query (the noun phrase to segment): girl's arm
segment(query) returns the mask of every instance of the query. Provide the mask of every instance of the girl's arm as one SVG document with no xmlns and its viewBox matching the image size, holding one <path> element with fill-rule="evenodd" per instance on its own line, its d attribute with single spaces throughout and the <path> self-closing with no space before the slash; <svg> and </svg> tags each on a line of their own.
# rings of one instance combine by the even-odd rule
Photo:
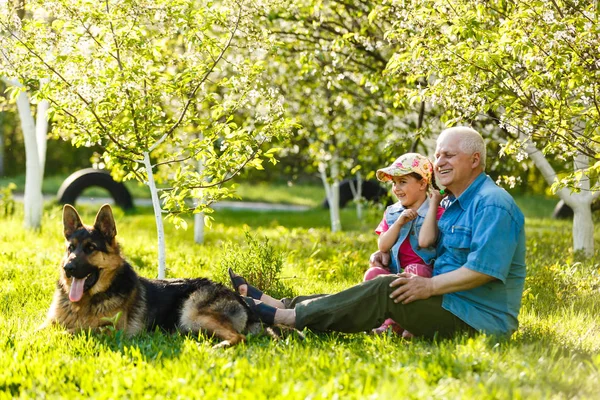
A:
<svg viewBox="0 0 600 400">
<path fill-rule="evenodd" d="M 420 247 L 425 248 L 430 247 L 436 244 L 439 232 L 437 222 L 438 207 L 443 197 L 439 194 L 438 190 L 434 190 L 430 201 L 430 205 L 426 216 L 420 230 L 418 241 Z"/>
<path fill-rule="evenodd" d="M 378 243 L 378 247 L 379 251 L 384 252 L 389 252 L 397 240 L 401 229 L 404 224 L 418 217 L 416 211 L 409 209 L 403 211 L 399 218 L 390 226 L 388 230 L 384 232 L 379 236 Z"/>
</svg>

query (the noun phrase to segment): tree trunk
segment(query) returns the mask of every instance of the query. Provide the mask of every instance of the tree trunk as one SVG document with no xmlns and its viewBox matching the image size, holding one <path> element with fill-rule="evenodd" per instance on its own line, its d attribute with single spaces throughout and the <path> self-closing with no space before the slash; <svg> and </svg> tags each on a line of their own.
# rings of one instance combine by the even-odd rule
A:
<svg viewBox="0 0 600 400">
<path fill-rule="evenodd" d="M 331 163 L 331 170 L 332 182 L 330 185 L 328 178 L 325 163 L 319 163 L 319 170 L 326 194 L 329 205 L 331 226 L 331 231 L 336 232 L 341 231 L 340 209 L 339 202 L 339 179 L 338 177 L 339 167 L 337 163 L 334 159 Z"/>
<path fill-rule="evenodd" d="M 203 244 L 204 242 L 205 222 L 204 213 L 202 212 L 203 213 L 198 213 L 194 215 L 194 239 L 195 243 L 199 244 Z"/>
<path fill-rule="evenodd" d="M 149 186 L 153 207 L 157 230 L 158 254 L 158 279 L 165 279 L 166 261 L 165 239 L 164 228 L 162 217 L 162 209 L 161 207 L 157 189 L 153 174 L 153 170 L 150 158 L 149 152 L 144 152 L 144 165 L 147 173 L 148 179 L 147 185 Z"/>
<path fill-rule="evenodd" d="M 557 191 L 558 196 L 568 205 L 572 208 L 574 213 L 573 224 L 573 247 L 574 251 L 583 251 L 586 257 L 591 257 L 594 253 L 594 225 L 592 217 L 591 206 L 594 199 L 598 197 L 598 193 L 594 194 L 590 193 L 590 184 L 589 179 L 583 174 L 583 178 L 579 181 L 578 185 L 581 190 L 579 193 L 571 192 L 569 189 L 563 188 Z M 525 149 L 529 156 L 534 162 L 536 166 L 541 172 L 548 184 L 552 185 L 557 177 L 556 173 L 547 160 L 545 156 L 532 142 L 528 142 Z M 579 154 L 574 161 L 574 171 L 585 169 L 589 164 L 589 158 L 583 154 Z"/>
<path fill-rule="evenodd" d="M 39 166 L 41 179 L 43 180 L 45 169 L 45 164 L 47 149 L 48 121 L 47 117 L 49 106 L 49 101 L 43 100 L 37 105 L 36 128 L 36 135 L 38 150 Z M 44 85 L 46 80 L 40 80 L 40 86 Z"/>
<path fill-rule="evenodd" d="M 42 129 L 47 129 L 47 107 L 40 106 L 38 109 L 38 121 L 44 121 L 38 131 L 32 115 L 29 99 L 27 92 L 22 91 L 19 94 L 16 101 L 21 123 L 24 139 L 26 155 L 26 175 L 24 199 L 24 224 L 26 228 L 37 230 L 41 229 L 41 221 L 43 209 L 42 180 L 43 182 L 43 164 L 40 162 L 45 162 L 46 140 L 46 132 L 42 133 Z M 22 87 L 21 83 L 13 80 L 7 83 L 15 86 Z"/>
<path fill-rule="evenodd" d="M 594 253 L 594 228 L 593 217 L 590 204 L 580 201 L 569 204 L 573 210 L 574 213 L 572 230 L 573 234 L 573 249 L 576 251 L 583 251 L 586 257 L 591 257 Z"/>
</svg>

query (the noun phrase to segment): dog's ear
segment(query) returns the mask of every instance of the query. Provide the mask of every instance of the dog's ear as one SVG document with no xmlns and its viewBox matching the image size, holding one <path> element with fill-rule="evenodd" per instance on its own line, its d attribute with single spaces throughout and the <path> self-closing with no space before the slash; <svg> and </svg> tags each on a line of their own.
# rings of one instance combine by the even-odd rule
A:
<svg viewBox="0 0 600 400">
<path fill-rule="evenodd" d="M 114 219 L 111 208 L 109 204 L 104 204 L 101 208 L 98 213 L 94 224 L 94 228 L 102 233 L 105 238 L 110 241 L 117 235 L 116 227 Z"/>
<path fill-rule="evenodd" d="M 81 219 L 78 213 L 74 207 L 68 204 L 66 204 L 63 209 L 63 216 L 64 236 L 68 239 L 74 232 L 83 227 Z"/>
</svg>

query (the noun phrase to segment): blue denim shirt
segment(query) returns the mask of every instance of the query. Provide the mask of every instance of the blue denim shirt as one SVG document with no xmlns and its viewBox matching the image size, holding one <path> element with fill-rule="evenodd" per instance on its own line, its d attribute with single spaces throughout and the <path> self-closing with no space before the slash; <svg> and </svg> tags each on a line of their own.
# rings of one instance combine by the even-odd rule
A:
<svg viewBox="0 0 600 400">
<path fill-rule="evenodd" d="M 476 179 L 457 199 L 450 198 L 451 202 L 438 222 L 440 233 L 437 249 L 438 255 L 434 267 L 434 276 L 450 272 L 463 266 L 467 268 L 497 278 L 492 281 L 473 289 L 443 295 L 443 307 L 475 329 L 491 334 L 510 334 L 518 328 L 518 318 L 526 273 L 525 252 L 524 216 L 512 198 L 506 191 L 495 184 L 490 177 L 482 173 Z"/>
<path fill-rule="evenodd" d="M 398 238 L 391 250 L 391 264 L 389 268 L 391 273 L 398 273 L 400 269 L 400 263 L 398 259 L 400 246 L 406 237 L 410 235 L 409 240 L 412 248 L 419 257 L 421 257 L 426 264 L 430 265 L 433 261 L 436 255 L 436 250 L 434 246 L 423 248 L 418 245 L 418 238 L 420 230 L 428 210 L 430 202 L 428 197 L 427 197 L 417 211 L 417 217 L 409 223 L 403 225 L 399 233 Z M 405 209 L 399 201 L 386 209 L 385 216 L 386 223 L 390 226 L 397 220 Z"/>
</svg>

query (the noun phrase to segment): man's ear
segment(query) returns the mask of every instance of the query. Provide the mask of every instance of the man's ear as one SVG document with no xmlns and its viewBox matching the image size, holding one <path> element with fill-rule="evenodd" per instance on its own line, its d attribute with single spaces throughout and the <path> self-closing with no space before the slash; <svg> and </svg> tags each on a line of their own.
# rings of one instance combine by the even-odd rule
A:
<svg viewBox="0 0 600 400">
<path fill-rule="evenodd" d="M 74 232 L 83 227 L 81 219 L 78 213 L 74 207 L 68 204 L 66 204 L 63 209 L 63 216 L 64 236 L 68 239 Z"/>
<path fill-rule="evenodd" d="M 100 209 L 96 217 L 94 224 L 94 228 L 100 232 L 108 241 L 112 241 L 117 234 L 116 227 L 114 219 L 111 208 L 109 204 L 104 204 Z"/>
<path fill-rule="evenodd" d="M 472 168 L 475 169 L 479 167 L 481 162 L 481 158 L 480 153 L 476 152 L 472 154 L 473 159 L 472 162 Z"/>
</svg>

